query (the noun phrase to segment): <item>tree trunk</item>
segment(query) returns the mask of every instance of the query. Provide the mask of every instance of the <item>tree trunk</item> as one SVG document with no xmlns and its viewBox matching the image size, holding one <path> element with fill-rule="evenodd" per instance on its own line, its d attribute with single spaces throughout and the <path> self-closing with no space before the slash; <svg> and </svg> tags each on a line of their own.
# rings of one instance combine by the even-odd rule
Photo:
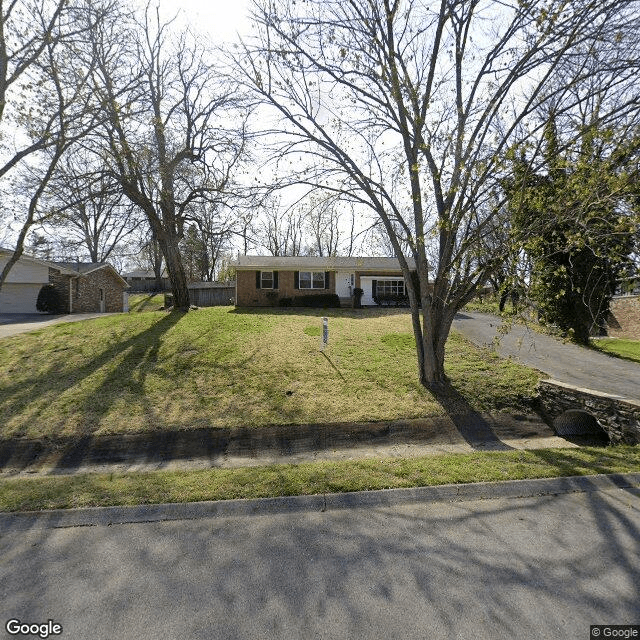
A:
<svg viewBox="0 0 640 640">
<path fill-rule="evenodd" d="M 444 348 L 448 335 L 449 329 L 440 310 L 432 306 L 423 311 L 423 346 L 424 356 L 423 371 L 424 385 L 431 389 L 441 389 L 446 382 L 444 367 Z"/>
<path fill-rule="evenodd" d="M 430 306 L 423 304 L 423 323 L 420 319 L 420 312 L 416 299 L 409 293 L 412 319 L 412 325 L 416 344 L 418 371 L 420 383 L 428 389 L 441 389 L 446 382 L 446 378 L 444 370 L 444 348 L 448 335 L 451 323 L 443 322 L 443 316 L 436 311 Z"/>
<path fill-rule="evenodd" d="M 447 382 L 444 368 L 445 354 L 445 347 L 455 312 L 438 302 L 438 297 L 426 293 L 422 298 L 422 324 L 420 317 L 420 311 L 411 287 L 406 287 L 409 295 L 412 318 L 412 324 L 416 345 L 418 365 L 418 371 L 420 382 L 424 387 L 433 391 L 441 391 Z"/>
<path fill-rule="evenodd" d="M 187 281 L 179 251 L 177 238 L 165 237 L 159 238 L 160 245 L 165 259 L 167 272 L 169 278 L 174 301 L 174 309 L 184 311 L 188 311 L 190 307 L 190 300 L 189 291 L 187 287 Z"/>
</svg>

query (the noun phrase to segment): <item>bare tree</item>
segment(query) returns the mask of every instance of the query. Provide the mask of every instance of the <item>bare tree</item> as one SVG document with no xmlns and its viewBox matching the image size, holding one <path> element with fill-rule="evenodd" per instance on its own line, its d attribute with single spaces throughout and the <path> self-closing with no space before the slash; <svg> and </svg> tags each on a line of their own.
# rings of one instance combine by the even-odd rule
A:
<svg viewBox="0 0 640 640">
<path fill-rule="evenodd" d="M 189 280 L 214 281 L 219 267 L 219 259 L 230 251 L 230 240 L 237 222 L 236 218 L 230 212 L 224 215 L 219 211 L 221 207 L 215 204 L 207 203 L 196 210 L 189 218 L 190 223 L 181 244 L 182 254 Z"/>
<path fill-rule="evenodd" d="M 561 70 L 571 67 L 570 85 L 578 87 L 581 105 L 591 90 L 587 81 L 594 73 L 619 84 L 636 82 L 638 58 L 626 35 L 639 26 L 635 3 L 624 0 L 591 0 L 535 2 L 479 0 L 309 0 L 303 3 L 274 0 L 255 3 L 256 37 L 246 42 L 234 68 L 264 107 L 272 108 L 274 125 L 263 136 L 275 160 L 295 156 L 296 172 L 290 181 L 334 191 L 373 210 L 383 224 L 404 273 L 410 302 L 421 384 L 439 389 L 446 380 L 444 367 L 445 345 L 455 313 L 471 298 L 503 258 L 477 251 L 497 210 L 490 199 L 509 167 L 503 160 L 509 149 L 526 144 L 542 125 L 535 115 L 551 101 L 560 112 L 577 108 L 575 97 L 553 81 Z M 608 55 L 597 58 L 597 65 L 581 66 L 577 56 L 595 43 L 606 43 Z M 635 95 L 626 102 L 610 106 L 613 112 L 638 107 Z M 414 264 L 418 287 L 410 276 Z"/>
<path fill-rule="evenodd" d="M 281 205 L 281 199 L 274 195 L 263 202 L 261 219 L 263 227 L 261 242 L 264 248 L 273 256 L 295 256 L 302 255 L 303 246 L 303 215 L 292 207 L 285 207 Z"/>
<path fill-rule="evenodd" d="M 92 262 L 101 262 L 118 253 L 118 249 L 140 225 L 141 219 L 136 207 L 124 198 L 118 184 L 109 181 L 100 167 L 95 165 L 95 160 L 78 151 L 60 161 L 51 182 L 43 205 L 50 210 L 46 229 L 53 231 L 52 235 L 62 236 L 58 243 L 68 255 L 87 255 Z"/>
<path fill-rule="evenodd" d="M 50 136 L 58 124 L 57 111 L 46 111 L 41 103 L 26 104 L 29 97 L 35 97 L 25 92 L 26 86 L 35 80 L 46 81 L 48 68 L 47 62 L 52 50 L 62 37 L 66 35 L 61 25 L 67 2 L 63 0 L 55 2 L 25 2 L 0 0 L 0 124 L 6 124 L 5 116 L 8 111 L 10 123 L 40 119 L 39 125 L 27 141 L 13 149 L 3 149 L 7 154 L 0 167 L 0 178 L 28 156 L 51 145 Z"/>
<path fill-rule="evenodd" d="M 164 265 L 163 256 L 158 242 L 147 223 L 141 225 L 137 230 L 134 237 L 137 242 L 136 247 L 131 257 L 134 264 L 140 269 L 153 272 L 155 280 L 155 289 L 159 291 L 163 290 L 163 284 L 162 280 L 164 271 Z"/>
<path fill-rule="evenodd" d="M 11 179 L 12 201 L 26 200 L 25 211 L 15 216 L 20 226 L 13 253 L 0 273 L 0 288 L 23 252 L 25 239 L 35 223 L 42 219 L 40 203 L 59 162 L 66 152 L 96 124 L 98 115 L 90 103 L 87 80 L 93 61 L 88 58 L 84 67 L 75 67 L 74 62 L 76 48 L 109 8 L 107 2 L 101 11 L 94 11 L 89 20 L 84 2 L 50 2 L 46 0 L 24 1 L 0 2 L 0 125 L 3 135 L 3 159 L 0 168 L 0 178 Z"/>
<path fill-rule="evenodd" d="M 317 191 L 312 193 L 301 206 L 307 230 L 312 239 L 312 245 L 308 249 L 318 256 L 333 256 L 338 255 L 343 233 L 341 224 L 340 199 L 336 194 Z"/>
<path fill-rule="evenodd" d="M 121 19 L 93 32 L 91 55 L 98 59 L 98 67 L 93 79 L 95 95 L 105 112 L 107 121 L 95 145 L 105 157 L 108 176 L 119 184 L 125 196 L 144 213 L 163 254 L 177 309 L 189 310 L 189 296 L 186 277 L 179 250 L 189 212 L 200 203 L 214 200 L 227 186 L 244 150 L 245 138 L 245 120 L 232 113 L 238 102 L 238 94 L 231 85 L 221 81 L 202 42 L 187 32 L 174 36 L 170 23 L 162 23 L 158 11 L 148 8 L 139 21 L 125 23 Z M 241 123 L 234 128 L 232 118 Z"/>
</svg>

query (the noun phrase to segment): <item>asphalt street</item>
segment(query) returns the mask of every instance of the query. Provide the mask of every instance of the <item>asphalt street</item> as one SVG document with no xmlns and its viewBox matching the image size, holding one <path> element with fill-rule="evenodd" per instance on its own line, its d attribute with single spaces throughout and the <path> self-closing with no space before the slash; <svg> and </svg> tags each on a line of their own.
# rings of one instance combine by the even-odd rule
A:
<svg viewBox="0 0 640 640">
<path fill-rule="evenodd" d="M 632 487 L 514 498 L 363 505 L 339 509 L 257 509 L 256 514 L 105 525 L 95 521 L 92 526 L 64 526 L 64 520 L 39 526 L 36 518 L 27 529 L 5 521 L 0 530 L 0 598 L 3 624 L 11 618 L 30 623 L 52 622 L 62 626 L 62 639 L 165 639 L 308 638 L 510 640 L 588 639 L 590 624 L 640 624 L 640 489 Z"/>
<path fill-rule="evenodd" d="M 556 380 L 577 386 L 622 396 L 636 400 L 640 399 L 640 364 L 613 357 L 594 350 L 581 347 L 535 331 L 522 325 L 514 324 L 505 335 L 499 330 L 502 324 L 501 318 L 488 314 L 465 311 L 457 314 L 452 326 L 477 345 L 495 347 L 498 354 L 504 357 L 510 357 L 528 366 L 535 368 Z"/>
</svg>

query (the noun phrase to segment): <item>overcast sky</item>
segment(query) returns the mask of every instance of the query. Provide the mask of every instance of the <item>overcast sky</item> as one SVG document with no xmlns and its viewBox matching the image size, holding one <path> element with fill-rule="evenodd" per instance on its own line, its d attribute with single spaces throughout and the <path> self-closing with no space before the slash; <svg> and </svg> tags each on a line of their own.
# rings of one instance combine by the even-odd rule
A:
<svg viewBox="0 0 640 640">
<path fill-rule="evenodd" d="M 246 34 L 249 26 L 248 14 L 249 12 L 250 0 L 160 0 L 159 4 L 165 17 L 170 17 L 180 12 L 179 20 L 184 21 L 193 26 L 196 30 L 210 35 L 214 43 L 226 42 L 235 40 L 237 32 Z"/>
</svg>

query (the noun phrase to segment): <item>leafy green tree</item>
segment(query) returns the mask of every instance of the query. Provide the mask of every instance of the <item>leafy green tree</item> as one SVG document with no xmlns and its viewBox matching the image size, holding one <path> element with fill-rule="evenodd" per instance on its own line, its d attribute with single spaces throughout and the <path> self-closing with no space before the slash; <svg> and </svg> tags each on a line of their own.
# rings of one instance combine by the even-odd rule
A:
<svg viewBox="0 0 640 640">
<path fill-rule="evenodd" d="M 556 324 L 577 342 L 587 345 L 590 335 L 603 331 L 618 278 L 628 267 L 634 247 L 638 220 L 633 205 L 633 194 L 636 171 L 629 171 L 634 145 L 627 142 L 620 145 L 614 145 L 614 132 L 590 127 L 581 131 L 573 151 L 560 152 L 556 119 L 551 115 L 544 131 L 544 165 L 535 173 L 530 171 L 528 162 L 522 157 L 516 164 L 513 178 L 508 184 L 510 218 L 516 247 L 525 251 L 530 259 L 529 297 L 538 309 L 541 319 Z"/>
</svg>

